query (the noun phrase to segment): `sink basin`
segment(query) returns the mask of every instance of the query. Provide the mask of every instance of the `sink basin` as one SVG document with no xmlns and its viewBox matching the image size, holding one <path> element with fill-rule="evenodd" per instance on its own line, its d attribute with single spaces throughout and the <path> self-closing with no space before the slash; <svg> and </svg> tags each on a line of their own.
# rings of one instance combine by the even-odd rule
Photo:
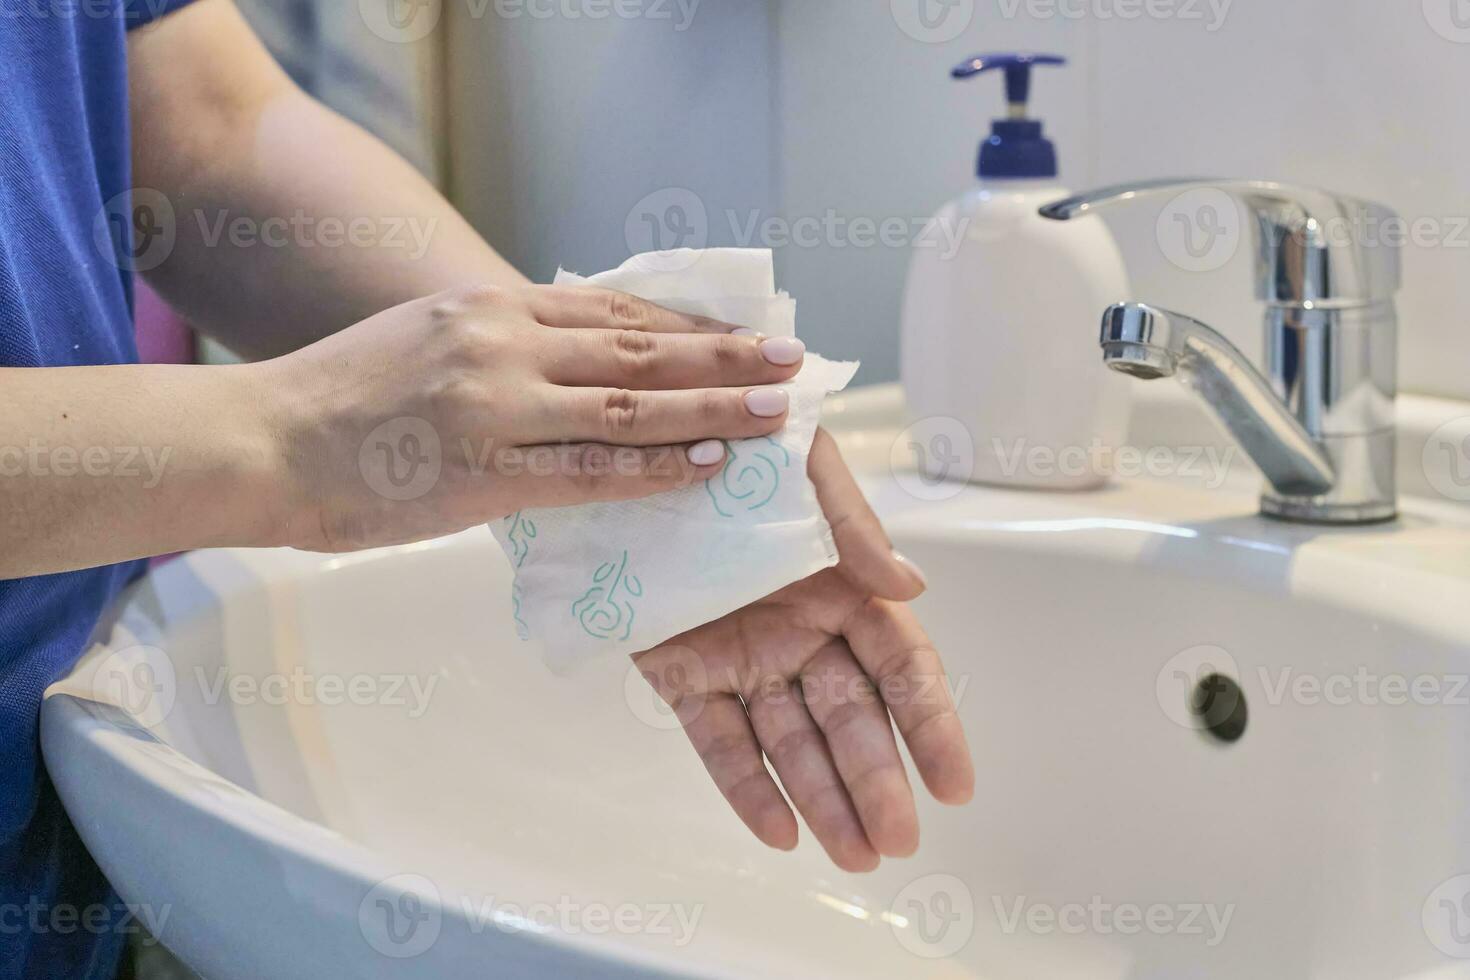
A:
<svg viewBox="0 0 1470 980">
<path fill-rule="evenodd" d="M 1470 976 L 1470 770 L 1470 521 L 1459 503 L 1410 495 L 1398 523 L 1352 530 L 1299 527 L 1257 518 L 1251 473 L 1223 473 L 1207 487 L 1181 474 L 1119 479 L 1100 492 L 1066 496 L 955 485 L 916 493 L 891 463 L 902 408 L 892 390 L 865 390 L 836 403 L 828 417 L 899 546 L 926 570 L 932 587 L 918 607 L 948 665 L 980 777 L 975 803 L 948 809 L 921 798 L 922 848 L 865 876 L 836 872 L 807 833 L 794 854 L 764 850 L 729 811 L 682 735 L 627 663 L 606 662 L 559 680 L 518 648 L 509 605 L 509 570 L 488 531 L 344 558 L 279 551 L 197 552 L 157 570 L 127 596 L 74 673 L 51 689 L 42 713 L 47 764 L 83 837 L 126 900 L 165 913 L 162 940 L 206 978 L 684 976 L 1332 980 Z M 1210 429 L 1189 429 L 1182 399 L 1164 431 L 1135 433 L 1141 445 L 1219 445 Z M 1410 419 L 1451 412 L 1447 404 L 1405 399 Z"/>
</svg>

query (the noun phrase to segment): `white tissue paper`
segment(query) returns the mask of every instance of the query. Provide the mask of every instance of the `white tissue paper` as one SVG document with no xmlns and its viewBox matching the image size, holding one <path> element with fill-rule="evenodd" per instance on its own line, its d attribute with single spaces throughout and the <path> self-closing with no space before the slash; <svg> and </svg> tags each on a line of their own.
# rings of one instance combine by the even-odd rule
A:
<svg viewBox="0 0 1470 980">
<path fill-rule="evenodd" d="M 520 512 L 491 527 L 516 571 L 511 602 L 520 639 L 533 643 L 550 669 L 562 674 L 595 657 L 635 654 L 724 615 L 837 563 L 836 549 L 806 469 L 825 397 L 848 386 L 859 364 L 832 362 L 808 352 L 800 374 L 782 387 L 792 398 L 787 426 L 772 437 L 729 442 L 725 470 L 712 480 L 642 500 Z M 634 294 L 671 309 L 745 326 L 769 336 L 795 336 L 795 301 L 775 288 L 772 253 L 767 249 L 715 249 L 649 253 L 632 258 L 619 269 L 588 278 L 559 270 L 555 283 L 592 285 Z"/>
</svg>

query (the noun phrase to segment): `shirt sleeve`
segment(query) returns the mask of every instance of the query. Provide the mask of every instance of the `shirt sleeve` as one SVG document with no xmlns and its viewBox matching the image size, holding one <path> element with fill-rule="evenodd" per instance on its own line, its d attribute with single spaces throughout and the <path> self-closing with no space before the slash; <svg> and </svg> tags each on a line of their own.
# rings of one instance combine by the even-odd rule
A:
<svg viewBox="0 0 1470 980">
<path fill-rule="evenodd" d="M 124 22 L 127 29 L 132 30 L 149 24 L 189 4 L 193 0 L 122 0 L 122 9 Z"/>
</svg>

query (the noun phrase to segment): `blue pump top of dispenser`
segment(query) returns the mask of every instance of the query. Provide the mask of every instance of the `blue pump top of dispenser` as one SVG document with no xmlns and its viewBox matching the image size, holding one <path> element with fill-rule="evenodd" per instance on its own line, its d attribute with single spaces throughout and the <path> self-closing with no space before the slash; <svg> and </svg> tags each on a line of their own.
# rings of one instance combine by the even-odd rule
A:
<svg viewBox="0 0 1470 980">
<path fill-rule="evenodd" d="M 977 174 L 983 178 L 1049 179 L 1058 174 L 1054 144 L 1044 137 L 1041 121 L 1026 118 L 1026 107 L 1029 97 L 1032 66 L 1040 65 L 1065 65 L 1066 59 L 1055 55 L 1026 53 L 999 53 L 972 56 L 953 69 L 952 76 L 956 79 L 967 79 L 991 70 L 1004 70 L 1009 117 L 993 121 L 990 137 L 981 145 Z"/>
</svg>

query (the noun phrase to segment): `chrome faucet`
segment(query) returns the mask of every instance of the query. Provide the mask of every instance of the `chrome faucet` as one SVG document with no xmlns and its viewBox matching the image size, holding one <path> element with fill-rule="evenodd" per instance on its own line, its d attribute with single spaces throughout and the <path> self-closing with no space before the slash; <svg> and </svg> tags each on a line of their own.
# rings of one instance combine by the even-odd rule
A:
<svg viewBox="0 0 1470 980">
<path fill-rule="evenodd" d="M 1119 203 L 1206 188 L 1221 190 L 1243 201 L 1253 211 L 1257 297 L 1265 302 L 1266 374 L 1257 371 L 1237 348 L 1217 332 L 1195 318 L 1137 303 L 1116 304 L 1103 312 L 1101 343 L 1106 366 L 1143 380 L 1174 376 L 1198 394 L 1257 465 L 1270 484 L 1262 493 L 1261 513 L 1284 520 L 1324 524 L 1362 524 L 1396 517 L 1394 408 L 1397 390 L 1397 321 L 1394 299 L 1400 285 L 1399 249 L 1383 241 L 1384 228 L 1398 217 L 1383 206 L 1314 189 L 1263 181 L 1187 179 L 1151 181 L 1105 188 L 1046 205 L 1039 210 L 1045 218 L 1070 220 Z"/>
</svg>

